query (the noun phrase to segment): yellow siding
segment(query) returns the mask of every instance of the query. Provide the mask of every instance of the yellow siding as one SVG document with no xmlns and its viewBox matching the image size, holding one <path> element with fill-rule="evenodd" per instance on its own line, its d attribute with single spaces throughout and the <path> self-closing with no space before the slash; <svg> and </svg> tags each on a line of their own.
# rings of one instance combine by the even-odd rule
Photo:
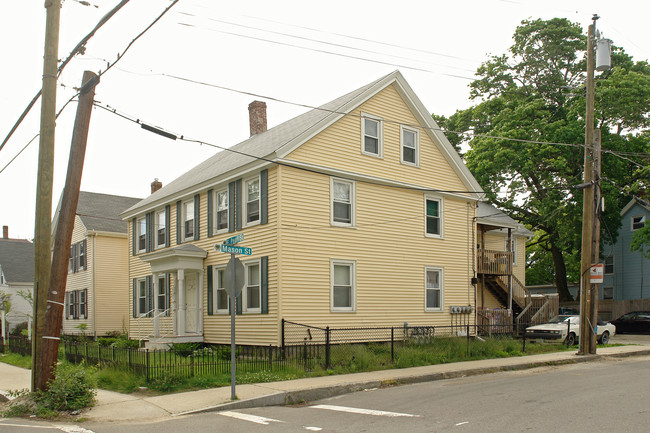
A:
<svg viewBox="0 0 650 433">
<path fill-rule="evenodd" d="M 400 140 L 400 125 L 411 126 L 419 123 L 405 104 L 393 86 L 391 85 L 338 121 L 289 154 L 287 158 L 299 161 L 334 167 L 353 172 L 385 178 L 446 190 L 465 191 L 467 189 L 438 148 L 422 128 L 419 128 L 420 148 L 420 167 L 402 164 L 400 160 L 401 145 Z M 387 120 L 383 122 L 383 158 L 361 154 L 361 113 L 377 116 Z"/>
<path fill-rule="evenodd" d="M 92 263 L 95 270 L 95 287 L 94 298 L 89 292 L 89 298 L 97 303 L 94 312 L 96 316 L 96 331 L 98 336 L 102 336 L 111 331 L 122 331 L 127 329 L 128 323 L 128 300 L 129 292 L 127 262 L 128 245 L 126 236 L 112 237 L 99 235 L 89 238 L 89 244 L 93 245 L 96 252 L 95 259 Z"/>
<path fill-rule="evenodd" d="M 422 192 L 356 182 L 356 228 L 333 227 L 330 223 L 330 180 L 328 176 L 282 167 L 281 208 L 281 242 L 279 255 L 282 278 L 279 289 L 281 294 L 282 317 L 288 320 L 314 325 L 347 326 L 401 325 L 405 322 L 416 325 L 446 325 L 450 323 L 449 306 L 473 304 L 474 288 L 470 285 L 472 252 L 471 224 L 475 209 L 467 201 L 448 197 L 444 198 L 444 239 L 425 237 L 424 214 L 424 196 Z M 332 312 L 330 306 L 330 264 L 332 259 L 352 260 L 356 261 L 356 312 Z M 425 270 L 427 266 L 444 268 L 444 312 L 424 312 Z"/>
<path fill-rule="evenodd" d="M 87 242 L 87 249 L 86 256 L 87 264 L 86 269 L 75 273 L 68 273 L 66 285 L 66 297 L 69 291 L 88 289 L 88 298 L 87 303 L 88 319 L 66 319 L 66 315 L 64 311 L 62 332 L 65 334 L 77 334 L 82 332 L 78 325 L 85 324 L 86 328 L 85 333 L 93 335 L 92 322 L 90 313 L 93 307 L 92 300 L 92 270 L 90 264 L 95 253 L 91 246 L 91 242 Z M 86 236 L 86 230 L 79 216 L 75 216 L 75 220 L 71 244 L 83 241 Z"/>
<path fill-rule="evenodd" d="M 477 287 L 477 303 L 479 308 L 481 307 L 489 309 L 502 308 L 507 306 L 502 305 L 496 297 L 491 293 L 489 289 L 482 290 L 480 279 L 479 278 L 479 283 Z"/>
<path fill-rule="evenodd" d="M 525 285 L 526 244 L 526 238 L 522 236 L 515 236 L 516 244 L 517 242 L 516 251 L 517 256 L 513 268 L 514 276 Z M 498 233 L 487 232 L 484 237 L 485 243 L 485 249 L 488 249 L 500 251 L 505 251 L 506 247 L 506 235 L 502 233 Z"/>
</svg>

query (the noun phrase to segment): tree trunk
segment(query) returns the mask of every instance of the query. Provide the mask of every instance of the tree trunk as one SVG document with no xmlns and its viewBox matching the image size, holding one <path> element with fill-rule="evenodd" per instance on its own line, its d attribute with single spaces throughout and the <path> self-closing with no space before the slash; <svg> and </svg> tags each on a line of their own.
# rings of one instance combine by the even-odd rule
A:
<svg viewBox="0 0 650 433">
<path fill-rule="evenodd" d="M 573 298 L 568 290 L 566 275 L 566 269 L 564 259 L 561 250 L 555 245 L 551 243 L 551 250 L 555 271 L 555 280 L 560 302 L 566 302 L 573 301 Z"/>
</svg>

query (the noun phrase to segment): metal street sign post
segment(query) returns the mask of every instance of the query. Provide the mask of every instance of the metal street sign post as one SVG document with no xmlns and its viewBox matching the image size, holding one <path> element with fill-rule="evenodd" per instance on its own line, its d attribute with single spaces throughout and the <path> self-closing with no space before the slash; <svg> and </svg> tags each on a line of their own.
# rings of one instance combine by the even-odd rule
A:
<svg viewBox="0 0 650 433">
<path fill-rule="evenodd" d="M 244 283 L 244 267 L 240 260 L 235 257 L 236 254 L 248 255 L 252 254 L 252 248 L 232 246 L 244 239 L 244 234 L 240 234 L 225 240 L 223 244 L 214 246 L 215 251 L 220 251 L 226 253 L 230 253 L 231 257 L 228 263 L 224 277 L 224 284 L 230 298 L 231 328 L 231 400 L 236 400 L 236 394 L 235 389 L 236 383 L 236 355 L 235 332 L 236 302 L 236 298 L 243 287 Z"/>
</svg>

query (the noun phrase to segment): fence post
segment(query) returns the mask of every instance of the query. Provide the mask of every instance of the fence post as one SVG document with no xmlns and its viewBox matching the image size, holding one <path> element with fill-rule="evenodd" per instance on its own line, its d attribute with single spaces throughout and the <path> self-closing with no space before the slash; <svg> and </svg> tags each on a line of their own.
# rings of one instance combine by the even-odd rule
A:
<svg viewBox="0 0 650 433">
<path fill-rule="evenodd" d="M 192 353 L 189 355 L 190 361 L 190 376 L 193 377 L 194 377 L 195 373 L 194 360 L 194 353 Z"/>
<path fill-rule="evenodd" d="M 305 337 L 304 342 L 303 352 L 304 370 L 306 371 L 308 370 L 307 361 L 307 340 Z"/>
<path fill-rule="evenodd" d="M 273 369 L 273 345 L 271 344 L 269 344 L 269 349 L 268 347 L 269 353 L 268 359 L 269 361 L 269 370 L 272 371 Z"/>
<path fill-rule="evenodd" d="M 523 343 L 522 352 L 525 353 L 526 349 L 526 333 L 524 329 L 523 336 Z"/>
<path fill-rule="evenodd" d="M 146 352 L 146 381 L 148 382 L 150 381 L 150 377 L 149 366 L 150 366 L 149 359 L 149 350 L 147 347 Z"/>
<path fill-rule="evenodd" d="M 394 363 L 394 327 L 391 327 L 391 363 Z"/>
<path fill-rule="evenodd" d="M 330 328 L 328 325 L 326 328 L 326 338 L 325 359 L 325 367 L 327 371 L 330 367 L 331 358 L 330 357 Z"/>
<path fill-rule="evenodd" d="M 282 348 L 281 353 L 282 359 L 284 362 L 285 358 L 285 319 L 281 318 L 281 344 Z"/>
<path fill-rule="evenodd" d="M 466 329 L 467 347 L 467 355 L 469 358 L 470 352 L 470 326 L 468 323 Z"/>
<path fill-rule="evenodd" d="M 89 343 L 85 342 L 85 360 L 87 363 L 89 358 L 88 351 L 88 344 Z"/>
</svg>

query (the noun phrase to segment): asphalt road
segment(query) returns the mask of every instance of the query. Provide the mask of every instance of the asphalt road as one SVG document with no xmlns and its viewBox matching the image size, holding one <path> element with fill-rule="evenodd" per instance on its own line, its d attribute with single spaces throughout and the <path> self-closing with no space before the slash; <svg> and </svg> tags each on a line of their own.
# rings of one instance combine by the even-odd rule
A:
<svg viewBox="0 0 650 433">
<path fill-rule="evenodd" d="M 634 432 L 645 433 L 650 431 L 650 407 L 647 402 L 650 379 L 650 356 L 646 356 L 540 368 L 522 371 L 501 373 L 359 392 L 307 404 L 288 407 L 271 407 L 191 415 L 152 424 L 128 425 L 111 424 L 99 425 L 82 425 L 86 429 L 98 433 L 231 432 L 302 432 L 311 431 L 334 432 L 402 432 L 407 433 L 456 432 L 460 433 L 549 432 Z M 0 431 L 4 431 L 0 421 Z"/>
</svg>

